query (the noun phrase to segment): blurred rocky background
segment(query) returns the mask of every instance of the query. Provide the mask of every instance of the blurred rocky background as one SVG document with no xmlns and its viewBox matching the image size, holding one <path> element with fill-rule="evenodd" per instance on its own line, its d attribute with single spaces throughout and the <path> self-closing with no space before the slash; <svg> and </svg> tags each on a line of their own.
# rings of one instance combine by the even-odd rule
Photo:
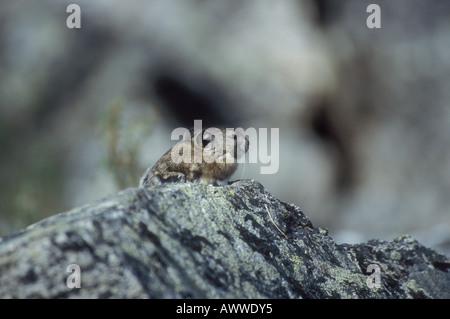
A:
<svg viewBox="0 0 450 319">
<path fill-rule="evenodd" d="M 450 256 L 450 2 L 410 0 L 386 1 L 281 0 L 143 1 L 96 0 L 54 1 L 0 0 L 0 236 L 5 236 L 45 217 L 100 198 L 124 188 L 137 186 L 140 175 L 174 144 L 169 135 L 175 127 L 192 127 L 194 119 L 203 119 L 203 126 L 280 128 L 280 164 L 278 172 L 272 175 L 260 175 L 261 164 L 244 164 L 233 179 L 255 178 L 279 199 L 299 205 L 316 226 L 327 228 L 338 242 L 354 243 L 376 238 L 390 240 L 407 232 L 424 244 Z M 375 2 L 381 7 L 381 30 L 366 27 L 367 6 Z M 81 7 L 81 29 L 66 28 L 67 7 L 72 2 Z"/>
</svg>

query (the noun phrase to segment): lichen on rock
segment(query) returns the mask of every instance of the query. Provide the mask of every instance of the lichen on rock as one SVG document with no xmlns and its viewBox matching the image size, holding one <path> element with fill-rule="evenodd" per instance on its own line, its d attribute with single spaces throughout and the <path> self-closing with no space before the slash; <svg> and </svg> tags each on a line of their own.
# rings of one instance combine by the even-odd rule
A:
<svg viewBox="0 0 450 319">
<path fill-rule="evenodd" d="M 46 219 L 0 241 L 0 298 L 262 298 L 450 298 L 450 264 L 445 257 L 421 245 L 409 236 L 400 237 L 390 242 L 375 240 L 355 245 L 337 245 L 324 229 L 315 227 L 297 206 L 280 201 L 272 196 L 261 184 L 253 180 L 244 180 L 222 187 L 181 183 L 161 185 L 151 188 L 131 188 L 98 201 Z M 81 288 L 68 288 L 66 283 L 70 273 L 66 271 L 69 264 L 79 265 L 81 273 Z M 368 277 L 367 268 L 371 263 L 380 266 L 380 286 L 370 288 L 367 283 Z"/>
</svg>

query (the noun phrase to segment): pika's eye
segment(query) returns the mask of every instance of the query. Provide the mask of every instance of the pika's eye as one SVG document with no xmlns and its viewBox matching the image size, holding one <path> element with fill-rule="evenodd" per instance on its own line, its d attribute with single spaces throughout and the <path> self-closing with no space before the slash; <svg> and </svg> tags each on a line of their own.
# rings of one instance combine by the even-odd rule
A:
<svg viewBox="0 0 450 319">
<path fill-rule="evenodd" d="M 205 148 L 210 142 L 210 140 L 208 139 L 203 138 L 202 141 L 202 147 Z"/>
<path fill-rule="evenodd" d="M 204 133 L 203 136 L 202 143 L 202 147 L 205 148 L 210 142 L 214 141 L 215 136 L 213 135 L 207 134 L 209 133 Z"/>
</svg>

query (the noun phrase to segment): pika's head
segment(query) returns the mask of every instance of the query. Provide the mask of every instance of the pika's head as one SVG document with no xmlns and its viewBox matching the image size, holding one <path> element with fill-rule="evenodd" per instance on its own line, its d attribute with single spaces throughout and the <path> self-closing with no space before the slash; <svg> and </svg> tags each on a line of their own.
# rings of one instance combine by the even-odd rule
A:
<svg viewBox="0 0 450 319">
<path fill-rule="evenodd" d="M 236 163 L 237 160 L 243 157 L 249 148 L 249 142 L 248 138 L 238 131 L 231 129 L 208 128 L 194 134 L 193 141 L 194 147 L 201 148 L 203 153 L 203 158 L 205 162 L 210 163 L 214 162 L 219 163 Z"/>
</svg>

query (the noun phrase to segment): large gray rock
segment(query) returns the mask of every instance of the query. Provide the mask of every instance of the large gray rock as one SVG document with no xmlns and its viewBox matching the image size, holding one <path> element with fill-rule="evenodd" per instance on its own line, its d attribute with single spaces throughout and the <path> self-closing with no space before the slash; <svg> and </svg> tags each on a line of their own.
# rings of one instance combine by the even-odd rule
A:
<svg viewBox="0 0 450 319">
<path fill-rule="evenodd" d="M 256 181 L 239 181 L 225 187 L 184 184 L 169 184 L 147 189 L 131 188 L 93 203 L 41 221 L 16 234 L 0 240 L 0 298 L 267 298 L 450 298 L 450 264 L 446 257 L 424 247 L 409 236 L 403 236 L 390 242 L 376 241 L 355 245 L 337 245 L 324 229 L 314 227 L 298 207 L 277 200 Z M 66 270 L 70 264 L 79 265 L 81 273 L 81 288 L 67 288 L 67 279 L 72 274 Z M 371 263 L 379 267 L 380 286 L 366 270 Z"/>
</svg>

